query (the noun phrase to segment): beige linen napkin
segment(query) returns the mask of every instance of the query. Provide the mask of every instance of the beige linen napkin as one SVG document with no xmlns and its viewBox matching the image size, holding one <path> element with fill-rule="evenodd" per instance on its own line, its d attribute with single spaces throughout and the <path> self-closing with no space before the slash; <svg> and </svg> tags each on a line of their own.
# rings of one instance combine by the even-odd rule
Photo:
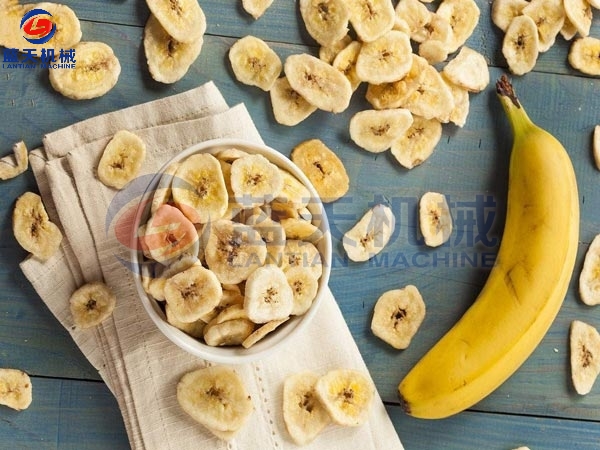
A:
<svg viewBox="0 0 600 450">
<path fill-rule="evenodd" d="M 282 384 L 287 375 L 306 370 L 323 373 L 334 368 L 353 368 L 369 373 L 333 296 L 328 292 L 315 318 L 299 338 L 267 360 L 235 366 L 251 394 L 255 410 L 247 424 L 231 442 L 220 441 L 188 417 L 177 404 L 175 387 L 180 377 L 187 371 L 210 364 L 184 352 L 162 335 L 147 315 L 136 293 L 133 276 L 123 262 L 128 260 L 128 246 L 119 240 L 118 219 L 113 213 L 135 207 L 140 193 L 134 187 L 146 186 L 149 177 L 171 157 L 192 144 L 212 138 L 233 137 L 258 142 L 262 141 L 245 107 L 240 104 L 229 109 L 213 82 L 190 91 L 90 119 L 45 136 L 43 149 L 32 151 L 32 167 L 50 217 L 62 226 L 65 236 L 60 251 L 44 264 L 31 257 L 21 263 L 21 268 L 47 306 L 69 332 L 82 351 L 98 371 L 118 400 L 132 449 L 297 449 L 286 432 L 282 414 Z M 122 128 L 134 131 L 146 142 L 147 156 L 141 176 L 123 191 L 118 192 L 105 186 L 96 179 L 94 171 L 102 152 L 112 133 Z M 377 394 L 368 421 L 362 427 L 348 428 L 331 425 L 307 448 L 332 450 L 354 448 L 396 450 L 402 446 L 380 398 Z M 74 329 L 68 307 L 68 298 L 80 284 L 94 279 L 103 279 L 115 292 L 119 302 L 112 316 L 93 330 Z"/>
</svg>

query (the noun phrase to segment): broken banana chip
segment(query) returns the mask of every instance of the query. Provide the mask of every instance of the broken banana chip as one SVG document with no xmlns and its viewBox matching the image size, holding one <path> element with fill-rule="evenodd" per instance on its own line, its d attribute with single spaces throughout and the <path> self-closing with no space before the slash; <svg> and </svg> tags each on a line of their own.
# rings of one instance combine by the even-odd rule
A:
<svg viewBox="0 0 600 450">
<path fill-rule="evenodd" d="M 412 124 L 404 134 L 391 145 L 391 152 L 399 163 L 405 168 L 410 169 L 420 165 L 430 157 L 435 149 L 442 135 L 442 125 L 440 121 L 436 119 L 425 119 L 419 116 L 414 115 Z"/>
<path fill-rule="evenodd" d="M 446 64 L 441 73 L 449 80 L 455 84 L 471 92 L 480 92 L 488 86 L 490 79 L 488 66 L 484 56 L 480 53 L 466 46 L 463 46 L 456 57 Z"/>
<path fill-rule="evenodd" d="M 291 151 L 291 159 L 307 177 L 321 198 L 322 202 L 327 203 L 332 202 L 340 198 L 346 194 L 349 188 L 349 178 L 343 163 L 336 154 L 319 139 L 310 139 L 299 144 Z"/>
<path fill-rule="evenodd" d="M 10 368 L 0 368 L 0 405 L 6 406 L 15 410 L 20 411 L 28 408 L 32 401 L 32 384 L 29 375 L 22 370 Z"/>
<path fill-rule="evenodd" d="M 530 3 L 526 0 L 493 0 L 492 5 L 491 14 L 492 22 L 500 29 L 505 32 L 507 29 L 512 19 L 522 14 L 522 9 Z"/>
<path fill-rule="evenodd" d="M 600 304 L 600 233 L 593 240 L 586 252 L 582 269 L 579 279 L 579 291 L 582 301 L 586 304 L 591 306 Z"/>
<path fill-rule="evenodd" d="M 292 311 L 294 304 L 294 298 L 292 290 L 282 269 L 277 266 L 270 264 L 258 268 L 250 275 L 246 281 L 244 298 L 244 309 L 250 320 L 255 323 L 260 324 L 276 320 L 280 320 L 288 318 Z"/>
<path fill-rule="evenodd" d="M 13 154 L 5 156 L 0 159 L 0 180 L 6 180 L 14 178 L 27 170 L 29 164 L 28 155 L 28 149 L 23 141 L 16 142 L 12 148 Z"/>
<path fill-rule="evenodd" d="M 332 62 L 332 66 L 339 70 L 347 77 L 350 82 L 352 90 L 355 91 L 360 86 L 361 81 L 356 71 L 356 63 L 363 44 L 359 41 L 351 41 L 344 49 L 340 50 Z"/>
<path fill-rule="evenodd" d="M 356 34 L 362 42 L 372 42 L 379 38 L 391 30 L 395 23 L 395 13 L 393 5 L 390 0 L 353 0 L 345 2 L 350 12 L 350 22 Z"/>
<path fill-rule="evenodd" d="M 290 436 L 295 443 L 300 446 L 306 445 L 313 441 L 325 427 L 331 423 L 331 419 L 328 412 L 322 404 L 317 395 L 315 390 L 315 386 L 319 378 L 314 372 L 306 371 L 290 375 L 285 379 L 283 389 L 283 417 L 286 428 Z"/>
<path fill-rule="evenodd" d="M 107 93 L 116 85 L 121 71 L 121 66 L 111 47 L 101 42 L 80 42 L 73 47 L 77 57 L 75 68 L 49 68 L 49 79 L 52 86 L 56 91 L 69 98 L 79 100 L 97 98 Z"/>
<path fill-rule="evenodd" d="M 119 130 L 113 136 L 105 148 L 97 168 L 97 174 L 100 181 L 107 186 L 121 189 L 138 175 L 146 156 L 146 147 L 144 141 L 137 135 L 127 130 Z"/>
<path fill-rule="evenodd" d="M 573 68 L 585 74 L 596 76 L 600 76 L 600 39 L 592 37 L 577 38 L 572 44 L 568 56 L 568 61 Z"/>
<path fill-rule="evenodd" d="M 309 54 L 296 54 L 288 56 L 284 65 L 284 70 L 291 87 L 310 103 L 320 109 L 326 111 L 337 113 L 344 111 L 349 105 L 352 94 L 352 86 L 344 74 L 327 63 Z"/>
<path fill-rule="evenodd" d="M 177 385 L 176 395 L 178 403 L 185 412 L 196 421 L 217 435 L 230 438 L 242 428 L 254 411 L 252 400 L 240 376 L 232 369 L 222 366 L 213 366 L 192 371 L 183 375 Z"/>
<path fill-rule="evenodd" d="M 348 33 L 348 28 L 350 13 L 344 0 L 299 0 L 299 9 L 307 31 L 313 39 L 322 46 L 331 47 L 337 42 L 344 38 Z"/>
<path fill-rule="evenodd" d="M 58 249 L 62 241 L 62 233 L 56 224 L 50 221 L 41 198 L 38 194 L 31 192 L 26 192 L 20 196 L 17 200 L 13 211 L 12 220 L 13 233 L 18 243 L 35 257 L 43 261 L 48 260 Z"/>
<path fill-rule="evenodd" d="M 318 379 L 315 385 L 315 391 L 322 404 L 329 414 L 331 418 L 336 424 L 344 426 L 359 426 L 367 421 L 375 392 L 375 388 L 371 380 L 363 373 L 355 370 L 347 369 L 336 369 L 330 371 Z"/>
<path fill-rule="evenodd" d="M 197 0 L 146 0 L 146 3 L 151 12 L 157 19 L 169 35 L 179 42 L 190 43 L 199 39 L 203 36 L 206 30 L 206 18 Z"/>
<path fill-rule="evenodd" d="M 368 210 L 360 220 L 348 231 L 343 235 L 343 246 L 349 258 L 353 261 L 359 262 L 366 261 L 370 259 L 382 251 L 388 243 L 395 228 L 395 217 L 390 207 L 386 205 L 380 204 Z"/>
<path fill-rule="evenodd" d="M 397 81 L 406 75 L 411 68 L 412 62 L 412 49 L 408 35 L 399 31 L 392 30 L 373 41 L 363 43 L 358 54 L 356 62 L 356 74 L 359 79 L 366 82 L 374 84 L 378 84 Z"/>
<path fill-rule="evenodd" d="M 292 88 L 286 77 L 281 77 L 275 81 L 269 92 L 274 118 L 280 124 L 287 126 L 293 126 L 298 124 L 310 116 L 313 112 L 317 110 L 317 107 L 308 102 L 296 91 Z"/>
<path fill-rule="evenodd" d="M 281 325 L 289 320 L 289 317 L 283 319 L 270 321 L 266 323 L 261 325 L 249 334 L 240 344 L 245 348 L 249 348 L 251 347 L 277 329 Z"/>
<path fill-rule="evenodd" d="M 234 346 L 239 346 L 252 334 L 255 328 L 255 324 L 247 318 L 238 318 L 229 320 L 219 323 L 211 321 L 205 326 L 203 338 L 206 344 L 213 347 Z"/>
<path fill-rule="evenodd" d="M 539 53 L 539 41 L 537 27 L 533 19 L 526 15 L 521 15 L 516 17 L 510 22 L 503 39 L 502 48 L 502 52 L 507 62 L 510 71 L 516 75 L 523 75 L 531 71 L 534 67 L 537 61 Z"/>
<path fill-rule="evenodd" d="M 274 50 L 270 48 L 266 42 L 261 39 L 254 36 L 248 35 L 236 41 L 230 48 L 228 57 L 233 71 L 237 80 L 247 85 L 255 86 L 265 91 L 269 91 L 281 73 L 282 67 L 281 60 Z"/>
<path fill-rule="evenodd" d="M 69 300 L 70 310 L 74 324 L 78 328 L 85 329 L 97 326 L 106 319 L 111 316 L 116 305 L 116 298 L 111 289 L 103 282 L 96 281 L 87 283 L 76 290 L 71 296 Z"/>
<path fill-rule="evenodd" d="M 273 3 L 273 0 L 242 0 L 242 5 L 243 9 L 255 19 L 259 19 Z"/>
<path fill-rule="evenodd" d="M 581 37 L 585 37 L 589 36 L 593 16 L 591 4 L 586 0 L 564 0 L 564 12 L 572 25 L 574 26 Z"/>
<path fill-rule="evenodd" d="M 421 295 L 417 288 L 413 285 L 409 285 L 404 288 L 390 290 L 381 295 L 375 304 L 374 311 L 371 323 L 371 329 L 374 335 L 378 337 L 396 349 L 405 349 L 409 346 L 412 339 L 418 330 L 425 317 L 426 311 L 426 307 Z"/>
<path fill-rule="evenodd" d="M 596 328 L 584 322 L 577 320 L 571 322 L 570 337 L 570 352 L 571 374 L 573 384 L 578 394 L 585 395 L 590 392 L 600 372 L 600 334 Z"/>
<path fill-rule="evenodd" d="M 413 122 L 413 117 L 410 111 L 400 108 L 395 109 L 377 110 L 366 110 L 360 111 L 353 116 L 350 121 L 349 130 L 351 139 L 360 147 L 372 153 L 380 153 L 389 149 L 393 144 L 397 140 L 409 129 Z"/>
<path fill-rule="evenodd" d="M 426 192 L 421 198 L 419 204 L 419 219 L 420 229 L 426 244 L 431 247 L 436 247 L 442 245 L 448 240 L 452 232 L 452 218 L 446 198 L 443 194 L 435 192 Z"/>
<path fill-rule="evenodd" d="M 190 42 L 186 43 L 178 41 L 169 34 L 167 32 L 153 15 L 150 15 L 144 29 L 143 44 L 149 72 L 153 79 L 159 82 L 168 84 L 176 82 L 185 76 L 191 66 L 200 54 L 203 44 L 203 38 L 202 36 Z"/>
</svg>

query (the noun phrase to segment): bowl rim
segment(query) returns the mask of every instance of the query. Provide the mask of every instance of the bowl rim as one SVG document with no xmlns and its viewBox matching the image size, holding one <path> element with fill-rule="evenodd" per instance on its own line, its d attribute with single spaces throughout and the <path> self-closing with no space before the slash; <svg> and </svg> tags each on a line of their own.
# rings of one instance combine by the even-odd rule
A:
<svg viewBox="0 0 600 450">
<path fill-rule="evenodd" d="M 264 338 L 248 349 L 240 346 L 230 347 L 214 347 L 203 343 L 168 323 L 157 301 L 148 295 L 142 286 L 142 268 L 140 262 L 143 258 L 142 252 L 138 245 L 131 245 L 130 256 L 134 268 L 133 273 L 137 293 L 146 312 L 160 331 L 172 342 L 190 354 L 215 363 L 234 364 L 241 364 L 259 360 L 279 350 L 294 341 L 314 318 L 328 290 L 332 259 L 332 247 L 330 227 L 324 206 L 315 188 L 303 172 L 286 156 L 268 145 L 237 138 L 215 138 L 196 143 L 179 152 L 160 167 L 145 188 L 137 206 L 132 227 L 133 238 L 132 242 L 137 242 L 139 226 L 147 220 L 152 196 L 166 168 L 175 162 L 179 162 L 196 153 L 209 153 L 214 154 L 221 150 L 233 147 L 261 154 L 279 167 L 289 171 L 307 187 L 311 196 L 309 205 L 320 214 L 320 227 L 324 237 L 317 243 L 323 268 L 316 297 L 308 311 L 302 315 L 292 317 L 271 335 Z"/>
</svg>

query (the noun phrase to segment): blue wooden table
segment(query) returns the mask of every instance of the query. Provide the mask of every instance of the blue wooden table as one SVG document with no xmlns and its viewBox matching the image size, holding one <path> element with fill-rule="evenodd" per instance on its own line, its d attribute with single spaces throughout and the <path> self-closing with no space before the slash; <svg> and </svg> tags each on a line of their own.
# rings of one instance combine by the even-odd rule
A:
<svg viewBox="0 0 600 450">
<path fill-rule="evenodd" d="M 592 129 L 600 122 L 600 81 L 572 70 L 567 63 L 569 45 L 560 36 L 551 50 L 541 55 L 534 71 L 513 81 L 530 117 L 562 140 L 572 158 L 578 178 L 582 216 L 578 257 L 572 282 L 562 309 L 546 337 L 526 363 L 501 387 L 470 410 L 439 422 L 418 420 L 406 416 L 397 403 L 396 384 L 423 353 L 463 314 L 484 283 L 501 238 L 506 207 L 507 164 L 511 140 L 508 126 L 491 84 L 485 91 L 471 96 L 471 111 L 463 129 L 445 124 L 441 142 L 427 163 L 410 171 L 401 168 L 390 154 L 370 154 L 356 147 L 349 138 L 348 121 L 355 112 L 368 107 L 363 86 L 355 93 L 349 110 L 339 114 L 317 112 L 297 127 L 283 127 L 274 121 L 267 93 L 236 82 L 227 60 L 227 51 L 236 39 L 249 33 L 267 40 L 282 59 L 291 53 L 309 52 L 315 54 L 318 49 L 301 24 L 296 1 L 276 0 L 264 16 L 256 21 L 243 11 L 239 0 L 200 0 L 209 24 L 202 52 L 184 79 L 172 85 L 157 84 L 149 75 L 141 45 L 143 27 L 150 11 L 142 0 L 65 0 L 82 21 L 83 39 L 109 43 L 121 62 L 122 72 L 115 88 L 102 98 L 85 101 L 67 100 L 51 88 L 46 69 L 0 69 L 0 154 L 8 154 L 13 144 L 22 138 L 30 149 L 40 145 L 44 134 L 92 116 L 183 91 L 213 79 L 230 105 L 245 103 L 266 143 L 287 155 L 300 141 L 318 136 L 345 162 L 352 184 L 346 197 L 326 207 L 333 226 L 334 264 L 330 284 L 406 449 L 483 449 L 508 450 L 524 444 L 533 449 L 600 449 L 600 381 L 587 396 L 577 396 L 570 381 L 568 339 L 570 321 L 580 319 L 600 328 L 600 307 L 586 307 L 577 295 L 577 278 L 587 246 L 600 230 L 600 172 L 594 167 L 591 146 Z M 129 445 L 116 401 L 95 371 L 25 279 L 17 264 L 27 256 L 11 234 L 11 213 L 16 198 L 25 191 L 37 189 L 31 171 L 0 185 L 0 366 L 21 368 L 31 375 L 34 389 L 34 403 L 22 413 L 0 407 L 0 449 L 126 449 Z M 417 284 L 427 305 L 427 317 L 409 349 L 396 351 L 373 336 L 369 328 L 373 305 L 382 292 L 409 284 Z M 345 261 L 340 237 L 371 204 L 384 200 L 393 206 L 398 225 L 384 256 L 365 264 Z M 425 191 L 443 191 L 450 199 L 456 226 L 448 245 L 431 250 L 420 243 L 416 227 L 416 201 Z M 501 51 L 502 33 L 490 23 L 490 2 L 478 1 L 482 17 L 467 45 L 485 54 L 493 81 L 507 70 Z M 596 10 L 591 34 L 600 38 L 600 11 Z"/>
</svg>

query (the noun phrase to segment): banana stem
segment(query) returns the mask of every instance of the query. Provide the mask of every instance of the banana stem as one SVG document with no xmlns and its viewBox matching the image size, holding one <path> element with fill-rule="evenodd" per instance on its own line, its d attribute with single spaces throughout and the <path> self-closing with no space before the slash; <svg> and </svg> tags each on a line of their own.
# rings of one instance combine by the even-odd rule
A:
<svg viewBox="0 0 600 450">
<path fill-rule="evenodd" d="M 511 83 L 506 75 L 502 75 L 500 79 L 496 83 L 496 91 L 502 105 L 507 115 L 515 136 L 516 137 L 522 136 L 529 130 L 535 127 L 522 106 L 519 101 Z"/>
</svg>

